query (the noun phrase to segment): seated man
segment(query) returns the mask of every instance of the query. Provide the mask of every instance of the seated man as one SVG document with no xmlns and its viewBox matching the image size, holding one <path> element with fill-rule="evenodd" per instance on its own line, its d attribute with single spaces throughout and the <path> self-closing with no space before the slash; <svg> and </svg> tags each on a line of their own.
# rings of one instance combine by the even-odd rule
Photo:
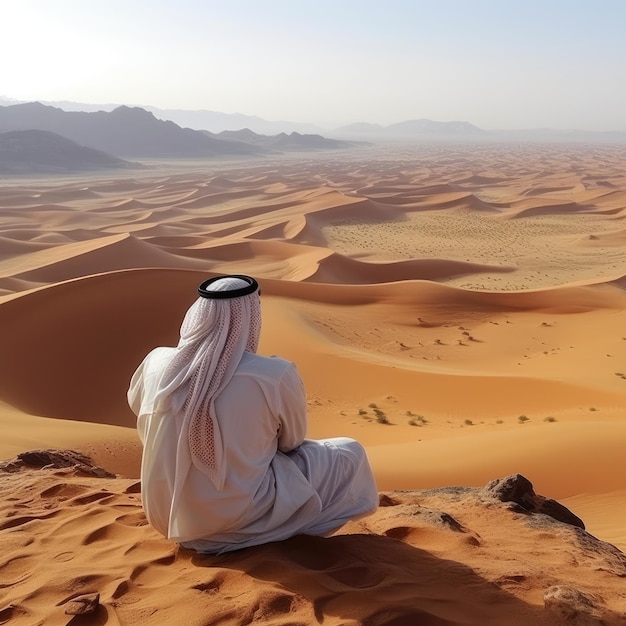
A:
<svg viewBox="0 0 626 626">
<path fill-rule="evenodd" d="M 251 277 L 238 275 L 211 278 L 199 285 L 200 296 L 185 314 L 177 347 L 159 347 L 148 354 L 133 376 L 128 393 L 129 404 L 138 417 L 138 431 L 144 446 L 141 473 L 143 506 L 148 520 L 163 535 L 199 552 L 217 553 L 287 538 L 296 534 L 327 535 L 352 519 L 372 513 L 378 505 L 377 489 L 363 447 L 352 439 L 306 440 L 307 410 L 304 387 L 294 364 L 281 358 L 256 355 L 261 326 L 260 294 L 257 282 Z"/>
</svg>

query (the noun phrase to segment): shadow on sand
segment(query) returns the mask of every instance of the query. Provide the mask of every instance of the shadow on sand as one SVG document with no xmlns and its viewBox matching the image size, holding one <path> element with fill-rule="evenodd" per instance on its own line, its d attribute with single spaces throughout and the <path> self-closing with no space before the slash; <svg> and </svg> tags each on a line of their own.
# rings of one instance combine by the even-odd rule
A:
<svg viewBox="0 0 626 626">
<path fill-rule="evenodd" d="M 479 573 L 458 562 L 441 559 L 396 539 L 377 535 L 341 535 L 328 538 L 309 536 L 298 536 L 282 542 L 255 547 L 218 556 L 190 553 L 193 565 L 214 570 L 207 573 L 206 582 L 198 584 L 196 589 L 217 592 L 224 578 L 223 570 L 244 572 L 251 580 L 273 584 L 266 594 L 257 594 L 259 601 L 238 619 L 233 613 L 217 615 L 209 623 L 248 623 L 255 621 L 288 624 L 334 623 L 359 624 L 366 626 L 433 626 L 456 625 L 559 626 L 559 618 L 541 608 L 526 603 L 481 577 Z M 264 595 L 271 599 L 264 603 L 262 599 Z M 284 621 L 290 612 L 293 619 Z"/>
</svg>

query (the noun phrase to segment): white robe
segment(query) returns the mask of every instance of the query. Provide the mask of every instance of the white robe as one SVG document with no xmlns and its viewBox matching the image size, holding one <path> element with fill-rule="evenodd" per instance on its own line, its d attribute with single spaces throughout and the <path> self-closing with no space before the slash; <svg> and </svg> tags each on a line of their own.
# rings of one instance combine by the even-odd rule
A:
<svg viewBox="0 0 626 626">
<path fill-rule="evenodd" d="M 129 404 L 138 417 L 138 432 L 144 446 L 141 472 L 143 505 L 148 521 L 165 536 L 201 552 L 221 552 L 286 538 L 298 533 L 325 534 L 334 530 L 349 520 L 371 513 L 378 503 L 376 486 L 363 448 L 352 439 L 342 438 L 319 441 L 305 440 L 307 407 L 304 387 L 295 366 L 284 359 L 245 352 L 237 370 L 215 402 L 216 416 L 224 446 L 225 484 L 219 491 L 186 455 L 187 443 L 180 441 L 176 417 L 185 399 L 184 388 L 170 399 L 170 406 L 155 412 L 150 412 L 161 375 L 173 352 L 174 348 L 157 348 L 146 357 L 133 376 L 128 393 Z M 182 485 L 175 486 L 176 475 L 185 477 Z"/>
</svg>

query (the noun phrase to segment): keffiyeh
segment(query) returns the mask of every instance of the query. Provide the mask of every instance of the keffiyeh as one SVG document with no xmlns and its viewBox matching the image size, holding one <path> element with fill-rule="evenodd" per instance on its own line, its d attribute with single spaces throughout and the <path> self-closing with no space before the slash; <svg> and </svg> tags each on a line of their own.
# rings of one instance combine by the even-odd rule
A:
<svg viewBox="0 0 626 626">
<path fill-rule="evenodd" d="M 260 336 L 261 322 L 259 289 L 241 296 L 234 295 L 239 291 L 250 292 L 251 285 L 257 285 L 255 280 L 244 276 L 228 276 L 206 281 L 201 287 L 200 294 L 204 293 L 188 310 L 181 327 L 179 344 L 163 374 L 155 400 L 155 409 L 165 405 L 169 399 L 180 390 L 186 389 L 184 404 L 177 415 L 180 436 L 177 447 L 188 446 L 188 452 L 194 465 L 213 482 L 219 490 L 223 487 L 225 476 L 223 443 L 215 412 L 215 401 L 234 375 L 245 351 L 256 352 Z M 230 296 L 223 292 L 234 292 Z M 212 298 L 211 293 L 219 294 Z"/>
</svg>

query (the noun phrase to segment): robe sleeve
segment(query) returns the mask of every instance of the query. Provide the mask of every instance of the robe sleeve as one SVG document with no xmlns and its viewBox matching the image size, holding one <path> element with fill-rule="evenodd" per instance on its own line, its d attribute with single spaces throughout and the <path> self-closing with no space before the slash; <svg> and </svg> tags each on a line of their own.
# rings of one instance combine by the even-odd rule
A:
<svg viewBox="0 0 626 626">
<path fill-rule="evenodd" d="M 291 364 L 286 370 L 281 379 L 279 393 L 279 416 L 280 422 L 278 436 L 278 449 L 282 452 L 288 452 L 298 447 L 304 440 L 307 428 L 307 413 L 306 394 L 303 383 L 295 366 Z"/>
<path fill-rule="evenodd" d="M 142 406 L 144 385 L 143 384 L 143 375 L 144 363 L 142 362 L 133 375 L 130 384 L 127 394 L 128 403 L 132 411 L 138 416 L 140 415 Z"/>
</svg>

